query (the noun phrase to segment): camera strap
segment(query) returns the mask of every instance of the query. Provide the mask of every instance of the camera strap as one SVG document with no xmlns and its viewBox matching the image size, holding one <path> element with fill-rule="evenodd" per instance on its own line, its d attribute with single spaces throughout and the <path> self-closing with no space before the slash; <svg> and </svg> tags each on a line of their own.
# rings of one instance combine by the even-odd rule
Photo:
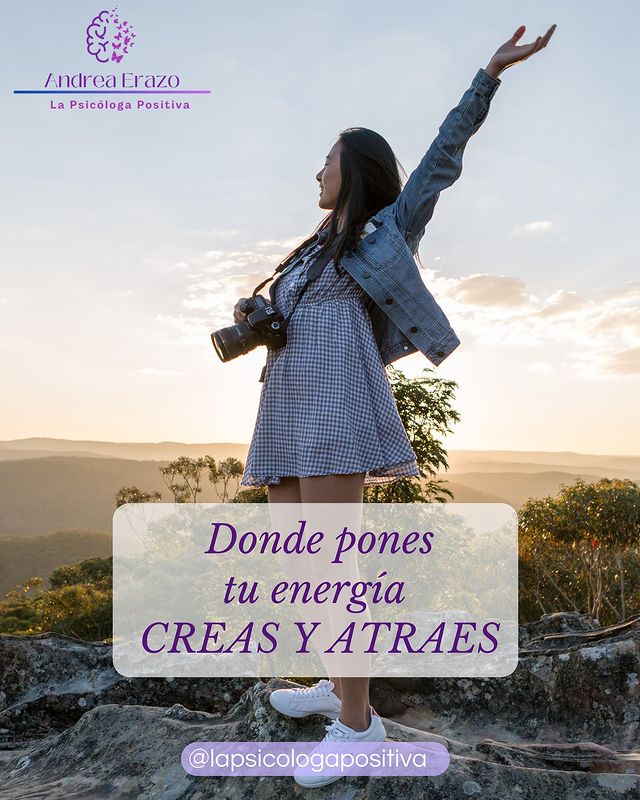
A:
<svg viewBox="0 0 640 800">
<path fill-rule="evenodd" d="M 318 256 L 307 270 L 305 282 L 298 293 L 289 313 L 286 317 L 284 323 L 286 328 L 297 305 L 308 288 L 321 274 L 325 267 L 331 259 L 336 248 L 334 244 Z M 269 293 L 272 303 L 275 304 L 275 288 L 278 281 L 274 281 L 269 289 Z"/>
<path fill-rule="evenodd" d="M 334 243 L 317 257 L 307 270 L 305 282 L 298 293 L 289 313 L 284 319 L 283 326 L 286 331 L 293 312 L 310 284 L 318 278 L 332 257 L 336 248 L 336 244 Z M 282 272 L 286 269 L 285 265 L 281 264 L 276 269 L 274 274 L 261 283 L 254 291 L 254 296 L 268 281 L 272 280 L 276 273 L 280 273 L 269 288 L 269 294 L 272 306 L 275 305 L 275 287 L 279 278 L 282 277 Z M 262 370 L 258 381 L 263 383 L 266 371 L 266 363 Z"/>
<path fill-rule="evenodd" d="M 336 245 L 333 242 L 330 248 L 317 257 L 307 271 L 306 280 L 299 293 L 293 305 L 291 310 L 284 323 L 286 328 L 296 306 L 308 287 L 321 273 L 324 268 L 331 259 L 335 250 Z M 269 294 L 272 305 L 275 305 L 275 286 L 282 273 L 293 265 L 281 263 L 270 277 L 266 279 L 254 289 L 253 295 L 255 296 L 263 287 L 277 275 L 276 281 L 272 283 L 269 289 Z M 361 239 L 370 233 L 374 233 L 382 223 L 379 220 L 377 224 L 370 218 L 366 224 L 360 236 Z M 316 240 L 314 244 L 327 232 L 327 228 L 323 228 L 320 232 L 316 234 Z M 259 378 L 259 382 L 263 382 L 266 371 L 266 363 Z"/>
</svg>

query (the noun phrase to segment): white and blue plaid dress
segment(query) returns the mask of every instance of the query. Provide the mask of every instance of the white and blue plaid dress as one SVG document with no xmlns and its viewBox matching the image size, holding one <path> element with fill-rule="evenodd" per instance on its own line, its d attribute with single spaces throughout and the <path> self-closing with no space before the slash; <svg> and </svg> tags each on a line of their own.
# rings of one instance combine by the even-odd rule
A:
<svg viewBox="0 0 640 800">
<path fill-rule="evenodd" d="M 416 459 L 397 409 L 386 370 L 377 346 L 366 304 L 368 296 L 343 268 L 336 271 L 332 259 L 306 290 L 289 321 L 286 346 L 277 350 L 268 350 L 256 422 L 240 484 L 246 486 L 278 484 L 284 476 L 307 477 L 365 472 L 364 484 L 389 483 L 401 477 L 419 476 Z M 325 238 L 325 230 L 281 272 L 274 285 L 275 302 L 286 317 L 306 279 L 306 271 Z"/>
</svg>

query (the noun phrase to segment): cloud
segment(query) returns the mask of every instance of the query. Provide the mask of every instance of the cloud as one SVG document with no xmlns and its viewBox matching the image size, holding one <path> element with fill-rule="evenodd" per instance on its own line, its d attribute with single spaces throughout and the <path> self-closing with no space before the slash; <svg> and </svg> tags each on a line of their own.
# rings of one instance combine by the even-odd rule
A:
<svg viewBox="0 0 640 800">
<path fill-rule="evenodd" d="M 213 328 L 210 323 L 207 315 L 198 316 L 194 315 L 188 315 L 179 309 L 173 314 L 157 314 L 154 318 L 156 325 L 155 332 L 160 344 L 181 345 L 201 345 Z"/>
<path fill-rule="evenodd" d="M 627 282 L 620 287 L 610 288 L 603 291 L 604 298 L 616 304 L 623 302 L 629 302 L 636 303 L 640 302 L 640 280 L 633 280 Z"/>
<path fill-rule="evenodd" d="M 263 253 L 258 253 L 252 249 L 234 250 L 229 251 L 217 250 L 206 251 L 205 256 L 209 262 L 213 262 L 208 271 L 219 273 L 225 271 L 235 272 L 240 268 L 244 266 L 252 266 L 258 264 L 270 264 L 275 261 L 276 266 L 280 259 L 275 256 L 267 255 Z M 287 254 L 283 252 L 282 257 Z"/>
<path fill-rule="evenodd" d="M 448 294 L 458 301 L 469 305 L 492 306 L 521 306 L 528 303 L 530 299 L 526 285 L 521 279 L 505 276 L 492 275 L 486 274 L 475 274 L 459 279 L 455 285 L 450 290 Z"/>
<path fill-rule="evenodd" d="M 552 226 L 552 222 L 547 220 L 541 220 L 523 224 L 515 228 L 510 235 L 515 236 L 537 234 L 543 233 L 549 230 Z"/>
<path fill-rule="evenodd" d="M 577 310 L 587 308 L 590 304 L 573 291 L 559 290 L 548 297 L 543 308 L 533 313 L 540 317 L 553 317 L 571 313 Z"/>
<path fill-rule="evenodd" d="M 619 375 L 640 375 L 640 347 L 635 347 L 613 353 L 604 363 L 604 369 L 608 372 Z"/>
<path fill-rule="evenodd" d="M 261 240 L 255 243 L 256 247 L 264 248 L 269 247 L 276 247 L 284 249 L 288 252 L 298 245 L 303 239 L 307 238 L 307 234 L 293 237 L 283 240 Z"/>
<path fill-rule="evenodd" d="M 609 333 L 614 334 L 617 332 L 625 331 L 632 336 L 636 336 L 640 341 L 640 308 L 628 308 L 624 306 L 605 307 L 598 315 L 592 324 L 592 331 L 596 333 Z"/>
<path fill-rule="evenodd" d="M 234 291 L 238 298 L 243 297 L 249 297 L 257 286 L 268 277 L 272 274 L 273 270 L 265 274 L 261 271 L 234 275 L 229 277 L 229 284 L 234 287 Z M 259 292 L 266 296 L 272 282 L 265 285 Z"/>
<path fill-rule="evenodd" d="M 523 279 L 486 273 L 454 278 L 445 277 L 430 270 L 432 277 L 427 283 L 444 310 L 460 338 L 473 348 L 502 347 L 531 350 L 537 347 L 546 348 L 555 355 L 551 361 L 544 358 L 529 365 L 529 371 L 547 374 L 551 364 L 563 363 L 563 370 L 571 372 L 575 377 L 608 378 L 640 374 L 638 366 L 638 349 L 640 345 L 640 280 L 594 292 L 589 296 L 583 296 L 570 289 L 562 289 L 541 297 L 536 296 Z"/>
<path fill-rule="evenodd" d="M 181 292 L 176 294 L 174 311 L 155 315 L 155 323 L 161 330 L 157 332 L 167 341 L 183 345 L 200 345 L 207 340 L 211 331 L 234 324 L 233 308 L 240 297 L 247 297 L 251 295 L 255 287 L 271 275 L 275 268 L 292 248 L 288 247 L 274 253 L 268 253 L 254 246 L 226 249 L 220 248 L 207 250 L 179 263 L 188 264 L 189 272 L 185 275 Z M 260 291 L 266 297 L 270 283 Z M 300 238 L 291 245 L 299 243 Z"/>
<path fill-rule="evenodd" d="M 205 252 L 205 257 L 208 259 L 217 259 L 224 255 L 225 251 L 221 250 L 209 250 Z"/>
<path fill-rule="evenodd" d="M 426 266 L 422 274 L 427 285 L 443 308 L 460 338 L 474 350 L 500 347 L 531 354 L 527 370 L 548 376 L 559 368 L 576 376 L 610 378 L 640 374 L 640 281 L 632 281 L 587 294 L 564 288 L 539 296 L 522 277 L 502 274 L 476 273 L 460 277 L 450 277 Z M 280 262 L 302 237 L 282 240 L 260 240 L 243 247 L 210 249 L 178 262 L 189 266 L 189 272 L 180 276 L 185 280 L 171 286 L 176 292 L 172 308 L 155 317 L 158 335 L 171 342 L 186 346 L 202 346 L 211 331 L 233 325 L 233 307 L 240 297 L 248 297 L 258 285 L 271 275 Z M 267 297 L 271 283 L 267 283 L 259 292 Z M 546 356 L 543 349 L 537 358 L 535 348 L 545 348 L 553 357 Z M 529 223 L 539 229 L 542 223 Z"/>
</svg>

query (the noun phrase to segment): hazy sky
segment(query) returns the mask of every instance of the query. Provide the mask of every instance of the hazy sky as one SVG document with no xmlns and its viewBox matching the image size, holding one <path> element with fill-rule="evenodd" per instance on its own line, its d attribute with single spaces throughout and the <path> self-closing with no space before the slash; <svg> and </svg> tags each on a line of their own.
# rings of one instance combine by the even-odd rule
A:
<svg viewBox="0 0 640 800">
<path fill-rule="evenodd" d="M 0 328 L 0 439 L 43 436 L 131 441 L 250 441 L 257 409 L 265 348 L 223 365 L 211 346 L 209 332 L 232 323 L 232 309 L 322 217 L 315 177 L 339 131 L 354 124 L 373 128 L 387 138 L 408 174 L 417 165 L 446 115 L 498 47 L 523 23 L 526 43 L 558 24 L 547 49 L 504 72 L 485 124 L 466 147 L 463 174 L 440 198 L 419 249 L 425 279 L 463 342 L 435 372 L 459 383 L 455 405 L 463 418 L 445 444 L 449 448 L 566 450 L 637 455 L 640 451 L 640 278 L 638 255 L 639 120 L 636 59 L 640 18 L 637 3 L 525 2 L 334 2 L 119 2 L 120 12 L 136 30 L 136 45 L 120 65 L 102 67 L 85 50 L 85 30 L 93 15 L 112 5 L 77 1 L 54 4 L 25 0 L 5 7 L 2 30 L 2 154 Z M 41 89 L 48 74 L 123 72 L 179 75 L 183 89 L 211 89 L 211 95 L 188 96 L 190 111 L 51 110 L 47 95 L 14 95 L 14 89 Z M 394 364 L 411 376 L 431 364 L 416 353 Z"/>
</svg>

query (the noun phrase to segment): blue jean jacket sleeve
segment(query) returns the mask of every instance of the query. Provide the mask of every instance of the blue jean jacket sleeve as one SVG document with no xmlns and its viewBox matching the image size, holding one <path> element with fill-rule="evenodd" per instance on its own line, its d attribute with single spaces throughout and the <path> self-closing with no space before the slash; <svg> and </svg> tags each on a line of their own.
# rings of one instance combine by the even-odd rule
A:
<svg viewBox="0 0 640 800">
<path fill-rule="evenodd" d="M 457 106 L 450 111 L 439 129 L 439 133 L 416 168 L 409 177 L 401 193 L 393 204 L 397 225 L 404 232 L 406 240 L 419 238 L 430 219 L 441 191 L 454 183 L 462 172 L 462 156 L 469 138 L 476 133 L 486 118 L 491 100 L 501 81 L 480 68 Z"/>
</svg>

